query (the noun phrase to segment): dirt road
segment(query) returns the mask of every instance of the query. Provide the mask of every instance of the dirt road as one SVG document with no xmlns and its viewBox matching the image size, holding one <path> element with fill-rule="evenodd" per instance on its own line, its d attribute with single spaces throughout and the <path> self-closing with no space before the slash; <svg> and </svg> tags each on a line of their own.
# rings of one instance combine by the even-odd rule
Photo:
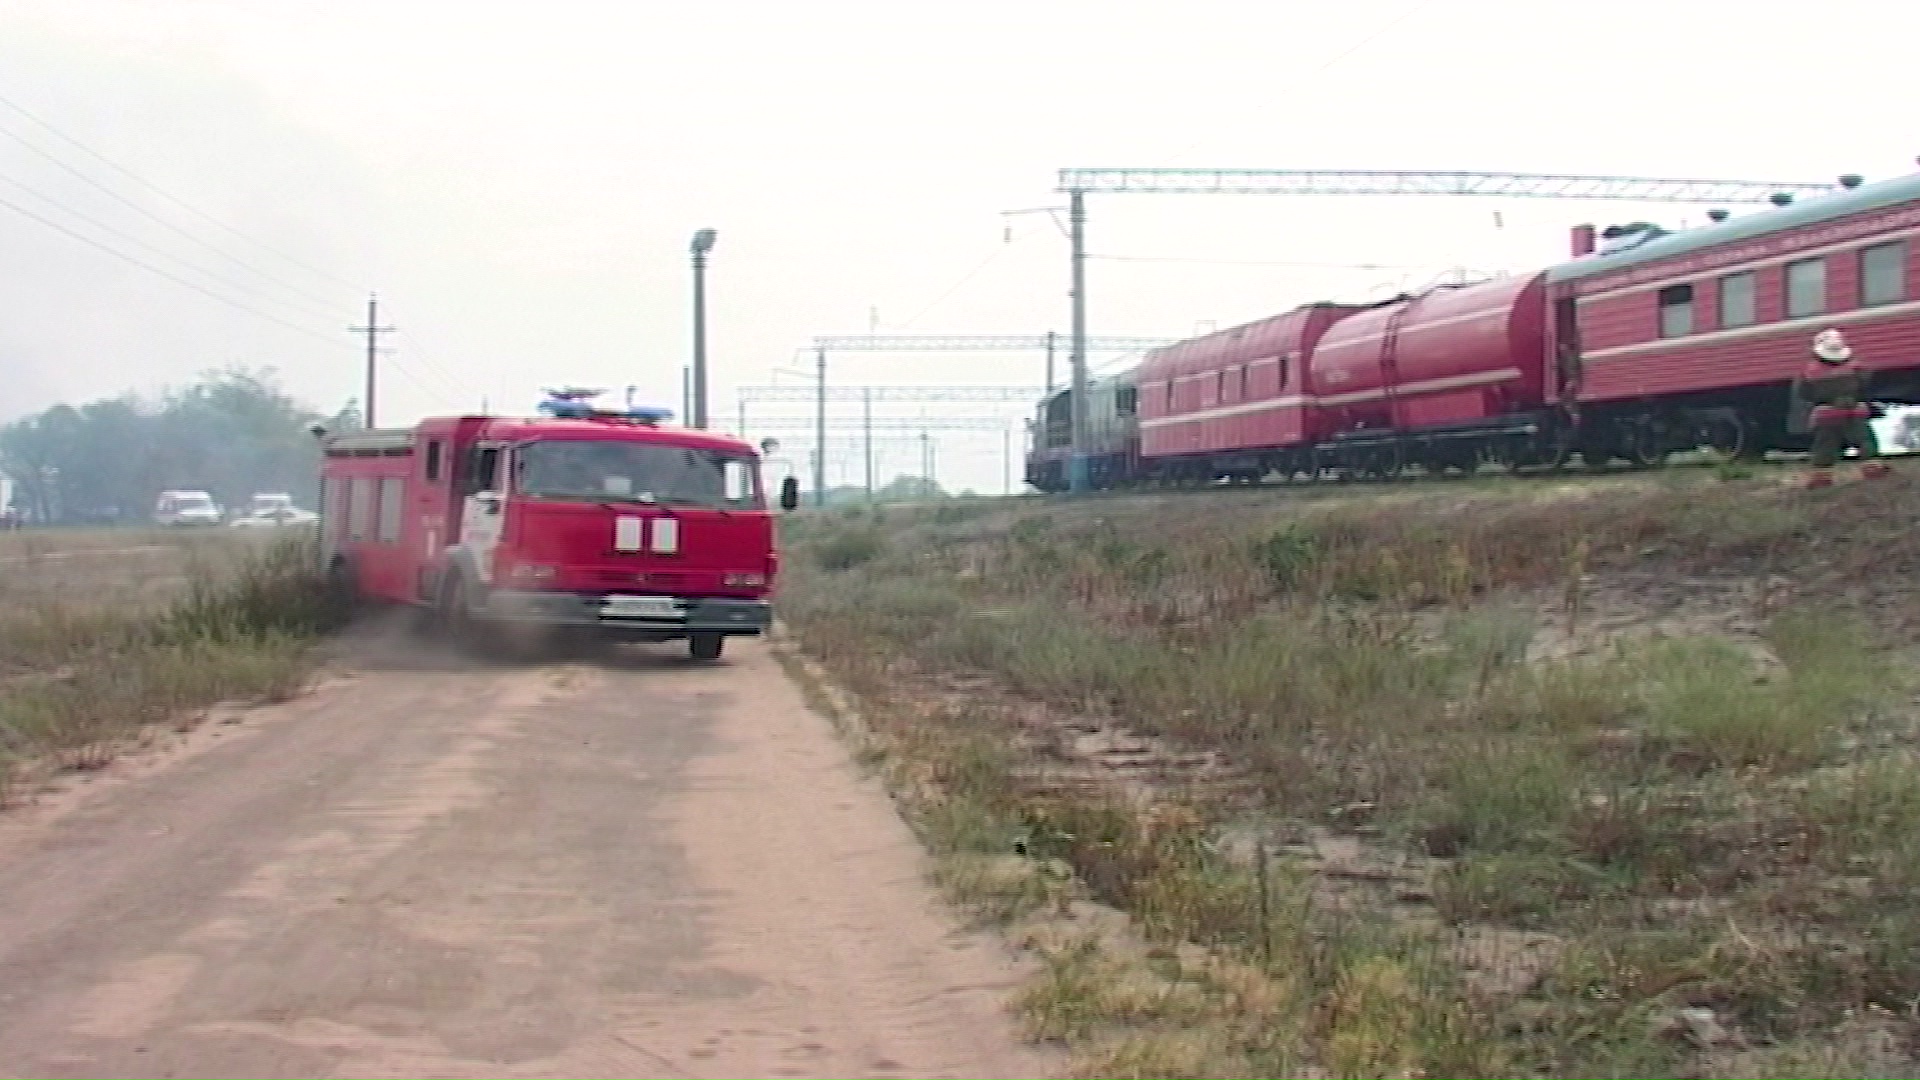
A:
<svg viewBox="0 0 1920 1080">
<path fill-rule="evenodd" d="M 387 629 L 352 641 L 348 674 L 298 701 L 207 725 L 158 757 L 126 760 L 71 792 L 0 815 L 0 1073 L 19 1076 L 1040 1076 L 1056 1066 L 1019 1043 L 1000 1004 L 1020 973 L 995 943 L 961 933 L 924 883 L 921 852 L 880 791 L 859 777 L 823 719 L 808 712 L 763 645 L 736 642 L 723 666 L 693 667 L 667 646 L 594 662 L 481 670 Z"/>
</svg>

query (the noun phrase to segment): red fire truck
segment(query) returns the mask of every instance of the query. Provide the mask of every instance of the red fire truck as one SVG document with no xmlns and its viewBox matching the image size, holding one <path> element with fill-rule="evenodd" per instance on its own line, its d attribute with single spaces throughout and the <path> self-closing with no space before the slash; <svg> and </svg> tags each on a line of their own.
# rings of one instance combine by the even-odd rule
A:
<svg viewBox="0 0 1920 1080">
<path fill-rule="evenodd" d="M 508 628 L 589 632 L 635 641 L 686 640 L 694 659 L 717 660 L 728 636 L 761 634 L 770 623 L 769 597 L 777 570 L 772 521 L 761 486 L 758 452 L 750 444 L 725 435 L 664 425 L 669 411 L 649 408 L 597 409 L 589 403 L 596 390 L 553 391 L 536 418 L 464 416 L 427 419 L 408 429 L 373 429 L 331 434 L 322 431 L 321 553 L 334 584 L 357 598 L 420 606 L 444 631 L 468 643 L 492 639 Z M 797 481 L 787 477 L 779 501 L 789 511 L 798 503 Z"/>
</svg>

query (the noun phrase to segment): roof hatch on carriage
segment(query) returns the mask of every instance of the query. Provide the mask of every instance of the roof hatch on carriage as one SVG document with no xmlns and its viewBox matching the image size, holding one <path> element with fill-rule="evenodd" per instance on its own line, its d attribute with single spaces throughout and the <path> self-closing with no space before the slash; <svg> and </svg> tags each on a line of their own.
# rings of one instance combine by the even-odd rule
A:
<svg viewBox="0 0 1920 1080">
<path fill-rule="evenodd" d="M 1603 230 L 1597 254 L 1606 255 L 1629 250 L 1647 242 L 1669 234 L 1669 230 L 1648 222 L 1636 222 L 1623 225 L 1612 225 Z"/>
</svg>

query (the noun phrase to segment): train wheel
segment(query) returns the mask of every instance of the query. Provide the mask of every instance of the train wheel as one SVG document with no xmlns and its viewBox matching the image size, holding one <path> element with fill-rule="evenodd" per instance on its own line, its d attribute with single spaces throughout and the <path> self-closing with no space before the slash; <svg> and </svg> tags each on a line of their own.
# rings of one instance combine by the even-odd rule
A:
<svg viewBox="0 0 1920 1080">
<path fill-rule="evenodd" d="M 1711 448 L 1731 458 L 1746 459 L 1751 456 L 1751 447 L 1757 440 L 1752 424 L 1735 409 L 1715 410 L 1702 425 L 1703 441 Z"/>
<path fill-rule="evenodd" d="M 1623 447 L 1624 455 L 1632 466 L 1639 468 L 1655 468 L 1665 465 L 1668 453 L 1663 444 L 1661 428 L 1652 420 L 1648 418 L 1632 424 L 1626 434 Z"/>
<path fill-rule="evenodd" d="M 1527 470 L 1546 473 L 1559 472 L 1567 466 L 1573 454 L 1571 439 L 1563 433 L 1538 442 L 1529 448 L 1528 459 L 1524 464 Z"/>
</svg>

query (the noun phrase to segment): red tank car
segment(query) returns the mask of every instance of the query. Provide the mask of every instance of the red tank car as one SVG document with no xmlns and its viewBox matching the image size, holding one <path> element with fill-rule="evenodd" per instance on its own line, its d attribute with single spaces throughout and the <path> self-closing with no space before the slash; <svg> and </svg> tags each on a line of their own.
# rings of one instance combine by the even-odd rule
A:
<svg viewBox="0 0 1920 1080">
<path fill-rule="evenodd" d="M 1488 459 L 1523 465 L 1538 458 L 1544 426 L 1539 414 L 1549 395 L 1543 272 L 1523 276 L 1441 288 L 1344 319 L 1331 328 L 1313 351 L 1308 373 L 1315 414 L 1310 424 L 1323 444 L 1321 464 L 1371 474 L 1388 474 L 1407 464 L 1464 469 Z"/>
<path fill-rule="evenodd" d="M 1206 482 L 1224 477 L 1251 481 L 1277 470 L 1285 474 L 1308 471 L 1315 431 L 1311 427 L 1311 396 L 1305 382 L 1308 355 L 1331 326 L 1366 307 L 1318 303 L 1152 351 L 1138 370 L 1141 453 L 1159 479 Z"/>
</svg>

